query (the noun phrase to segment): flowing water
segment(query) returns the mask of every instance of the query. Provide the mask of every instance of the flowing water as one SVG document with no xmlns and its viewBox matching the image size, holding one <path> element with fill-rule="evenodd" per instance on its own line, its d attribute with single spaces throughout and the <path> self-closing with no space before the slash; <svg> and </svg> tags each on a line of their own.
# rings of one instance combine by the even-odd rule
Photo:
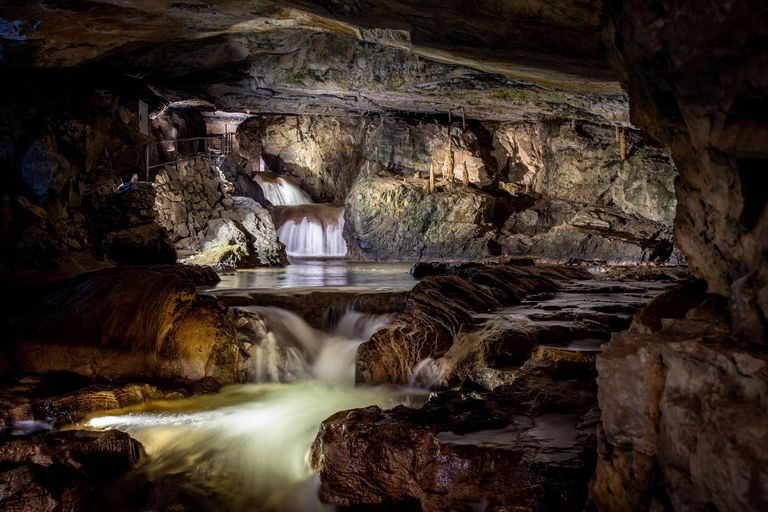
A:
<svg viewBox="0 0 768 512">
<path fill-rule="evenodd" d="M 388 316 L 347 312 L 329 333 L 314 329 L 293 313 L 275 308 L 249 308 L 248 313 L 259 319 L 265 331 L 257 349 L 250 359 L 252 380 L 260 383 L 229 386 L 216 395 L 195 397 L 185 400 L 155 402 L 92 418 L 85 423 L 88 428 L 117 429 L 127 432 L 142 443 L 148 455 L 147 461 L 111 492 L 106 508 L 113 510 L 172 510 L 155 501 L 159 496 L 173 495 L 172 506 L 185 506 L 184 510 L 277 511 L 311 511 L 324 509 L 318 498 L 319 479 L 310 468 L 310 450 L 321 422 L 338 411 L 375 405 L 385 408 L 424 402 L 428 394 L 423 390 L 382 387 L 354 387 L 354 359 L 357 346 L 387 322 Z M 135 490 L 148 481 L 156 493 Z M 150 496 L 143 501 L 136 496 Z"/>
<path fill-rule="evenodd" d="M 277 230 L 278 239 L 286 245 L 286 254 L 291 257 L 344 257 L 347 253 L 347 244 L 343 237 L 344 219 L 344 206 L 328 204 L 307 204 L 299 206 L 293 206 L 275 207 L 273 216 Z"/>
<path fill-rule="evenodd" d="M 275 206 L 282 206 L 299 205 L 312 203 L 310 196 L 300 188 L 297 181 L 293 177 L 285 175 L 280 175 L 268 172 L 262 172 L 256 174 L 255 180 L 259 183 L 264 193 L 265 198 Z"/>
<path fill-rule="evenodd" d="M 314 204 L 308 194 L 302 190 L 294 177 L 267 172 L 258 172 L 255 179 L 260 185 L 266 198 L 274 205 L 273 216 L 279 240 L 286 245 L 286 252 L 289 257 L 304 258 L 338 258 L 345 257 L 347 253 L 347 244 L 343 237 L 344 219 L 344 205 Z"/>
</svg>

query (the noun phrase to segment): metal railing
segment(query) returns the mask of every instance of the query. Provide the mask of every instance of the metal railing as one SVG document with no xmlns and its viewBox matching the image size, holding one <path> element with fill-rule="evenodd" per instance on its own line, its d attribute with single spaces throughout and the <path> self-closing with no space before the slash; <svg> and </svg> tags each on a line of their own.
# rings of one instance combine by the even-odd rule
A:
<svg viewBox="0 0 768 512">
<path fill-rule="evenodd" d="M 144 162 L 146 177 L 146 181 L 150 182 L 150 170 L 173 164 L 178 172 L 178 164 L 184 162 L 192 160 L 199 156 L 223 156 L 229 154 L 233 149 L 233 133 L 226 134 L 214 135 L 184 139 L 178 139 L 171 141 L 164 141 L 152 144 L 145 144 L 143 149 L 144 155 Z M 171 143 L 173 146 L 174 160 L 170 160 L 150 165 L 150 148 L 153 146 L 161 146 L 166 147 Z M 191 155 L 187 156 L 182 156 L 178 143 L 188 143 L 183 145 L 192 146 Z M 166 153 L 171 149 L 167 149 Z"/>
</svg>

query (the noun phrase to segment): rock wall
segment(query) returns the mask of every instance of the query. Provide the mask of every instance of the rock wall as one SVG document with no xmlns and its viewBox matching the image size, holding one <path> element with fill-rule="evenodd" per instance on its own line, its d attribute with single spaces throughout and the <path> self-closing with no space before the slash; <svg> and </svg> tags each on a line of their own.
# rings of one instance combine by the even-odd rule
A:
<svg viewBox="0 0 768 512">
<path fill-rule="evenodd" d="M 676 172 L 667 153 L 645 146 L 637 131 L 624 129 L 627 159 L 623 159 L 615 128 L 591 123 L 556 120 L 486 124 L 470 121 L 466 126 L 456 118 L 450 126 L 442 119 L 422 117 L 376 117 L 264 116 L 249 119 L 238 128 L 241 154 L 250 173 L 258 171 L 263 160 L 271 171 L 293 173 L 317 201 L 337 201 L 346 197 L 345 235 L 352 257 L 362 259 L 471 259 L 503 254 L 536 256 L 559 262 L 579 257 L 616 263 L 679 260 L 673 253 L 671 225 L 675 210 L 674 181 Z M 435 173 L 436 193 L 428 193 L 429 169 Z M 468 187 L 461 187 L 466 171 Z"/>
<path fill-rule="evenodd" d="M 730 332 L 726 301 L 721 297 L 705 294 L 706 283 L 698 282 L 665 293 L 649 305 L 634 321 L 629 331 L 616 334 L 597 359 L 599 400 L 603 415 L 599 429 L 599 458 L 591 495 L 599 511 L 692 510 L 763 510 L 768 504 L 766 462 L 768 458 L 768 357 L 763 350 L 739 342 Z"/>
<path fill-rule="evenodd" d="M 599 459 L 591 496 L 599 511 L 692 510 L 764 510 L 768 504 L 767 454 L 768 386 L 766 347 L 768 218 L 765 189 L 761 182 L 768 160 L 764 139 L 768 133 L 764 38 L 768 5 L 757 2 L 718 4 L 654 3 L 607 0 L 603 29 L 609 57 L 631 99 L 631 118 L 649 140 L 669 146 L 679 173 L 674 238 L 694 274 L 706 280 L 695 289 L 687 288 L 657 299 L 633 324 L 629 332 L 615 335 L 598 360 L 599 401 L 603 412 L 599 438 Z"/>
<path fill-rule="evenodd" d="M 158 221 L 169 233 L 172 241 L 181 249 L 205 253 L 195 258 L 195 262 L 208 264 L 227 263 L 244 268 L 259 266 L 284 265 L 287 261 L 284 245 L 278 241 L 274 225 L 269 212 L 252 198 L 233 196 L 234 187 L 224 176 L 217 166 L 217 160 L 199 156 L 195 160 L 179 163 L 178 170 L 173 166 L 165 166 L 155 177 L 155 188 L 157 192 L 155 207 L 159 214 Z M 257 189 L 259 184 L 253 183 Z"/>
<path fill-rule="evenodd" d="M 626 214 L 633 215 L 671 226 L 675 214 L 676 204 L 674 189 L 676 171 L 667 152 L 647 147 L 638 131 L 622 128 L 626 144 L 626 159 L 622 159 L 620 142 L 616 129 L 612 126 L 587 123 L 550 122 L 540 123 L 525 122 L 491 127 L 493 138 L 493 155 L 499 168 L 511 182 L 524 186 L 548 199 L 616 207 Z"/>
<path fill-rule="evenodd" d="M 318 116 L 263 116 L 250 118 L 238 126 L 238 138 L 241 156 L 247 160 L 246 169 L 258 173 L 261 157 L 268 170 L 296 175 L 301 181 L 302 186 L 316 202 L 342 202 L 349 190 L 363 161 L 359 148 L 365 135 L 368 122 L 365 118 Z"/>
<path fill-rule="evenodd" d="M 106 87 L 102 90 L 89 76 L 20 71 L 2 78 L 3 97 L 0 101 L 0 273 L 2 280 L 26 282 L 66 278 L 82 272 L 117 264 L 170 263 L 176 261 L 176 254 L 165 233 L 155 222 L 153 187 L 135 183 L 133 176 L 143 174 L 143 144 L 154 140 L 140 133 L 136 118 L 126 107 L 126 97 L 140 96 L 135 90 L 119 90 L 120 96 Z M 44 87 L 52 82 L 59 84 L 54 92 Z"/>
</svg>

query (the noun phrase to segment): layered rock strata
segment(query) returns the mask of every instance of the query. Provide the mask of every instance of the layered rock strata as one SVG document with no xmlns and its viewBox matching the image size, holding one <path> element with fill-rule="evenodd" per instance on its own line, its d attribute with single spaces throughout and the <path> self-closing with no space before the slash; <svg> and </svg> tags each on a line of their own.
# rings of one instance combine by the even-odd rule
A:
<svg viewBox="0 0 768 512">
<path fill-rule="evenodd" d="M 150 382 L 199 379 L 210 376 L 222 384 L 234 382 L 238 353 L 233 313 L 218 301 L 197 297 L 196 285 L 214 282 L 219 279 L 212 270 L 175 265 L 155 267 L 122 267 L 83 275 L 51 292 L 43 290 L 30 300 L 37 305 L 26 311 L 18 311 L 10 313 L 10 330 L 2 349 L 12 368 L 20 371 L 42 373 L 69 371 L 91 378 L 101 377 L 120 382 Z"/>
<path fill-rule="evenodd" d="M 357 379 L 361 382 L 380 384 L 387 383 L 406 384 L 420 362 L 428 358 L 435 358 L 445 353 L 454 343 L 459 334 L 472 323 L 472 314 L 518 303 L 527 295 L 539 292 L 553 291 L 558 288 L 557 280 L 587 278 L 589 274 L 582 269 L 529 266 L 521 266 L 514 264 L 490 264 L 444 269 L 445 275 L 425 277 L 415 286 L 409 295 L 405 311 L 394 318 L 391 325 L 377 332 L 371 339 L 360 346 L 357 356 Z"/>
</svg>

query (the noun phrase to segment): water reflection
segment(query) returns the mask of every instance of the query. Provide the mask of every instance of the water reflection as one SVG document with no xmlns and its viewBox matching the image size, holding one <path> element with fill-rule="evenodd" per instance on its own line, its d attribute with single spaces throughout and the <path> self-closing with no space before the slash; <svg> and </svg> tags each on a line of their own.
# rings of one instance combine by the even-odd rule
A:
<svg viewBox="0 0 768 512">
<path fill-rule="evenodd" d="M 221 275 L 221 282 L 216 285 L 215 289 L 252 289 L 271 290 L 293 288 L 318 287 L 378 289 L 387 289 L 400 290 L 412 288 L 417 281 L 408 273 L 413 263 L 391 263 L 336 261 L 298 261 L 284 268 L 264 268 L 239 271 L 234 275 Z"/>
</svg>

